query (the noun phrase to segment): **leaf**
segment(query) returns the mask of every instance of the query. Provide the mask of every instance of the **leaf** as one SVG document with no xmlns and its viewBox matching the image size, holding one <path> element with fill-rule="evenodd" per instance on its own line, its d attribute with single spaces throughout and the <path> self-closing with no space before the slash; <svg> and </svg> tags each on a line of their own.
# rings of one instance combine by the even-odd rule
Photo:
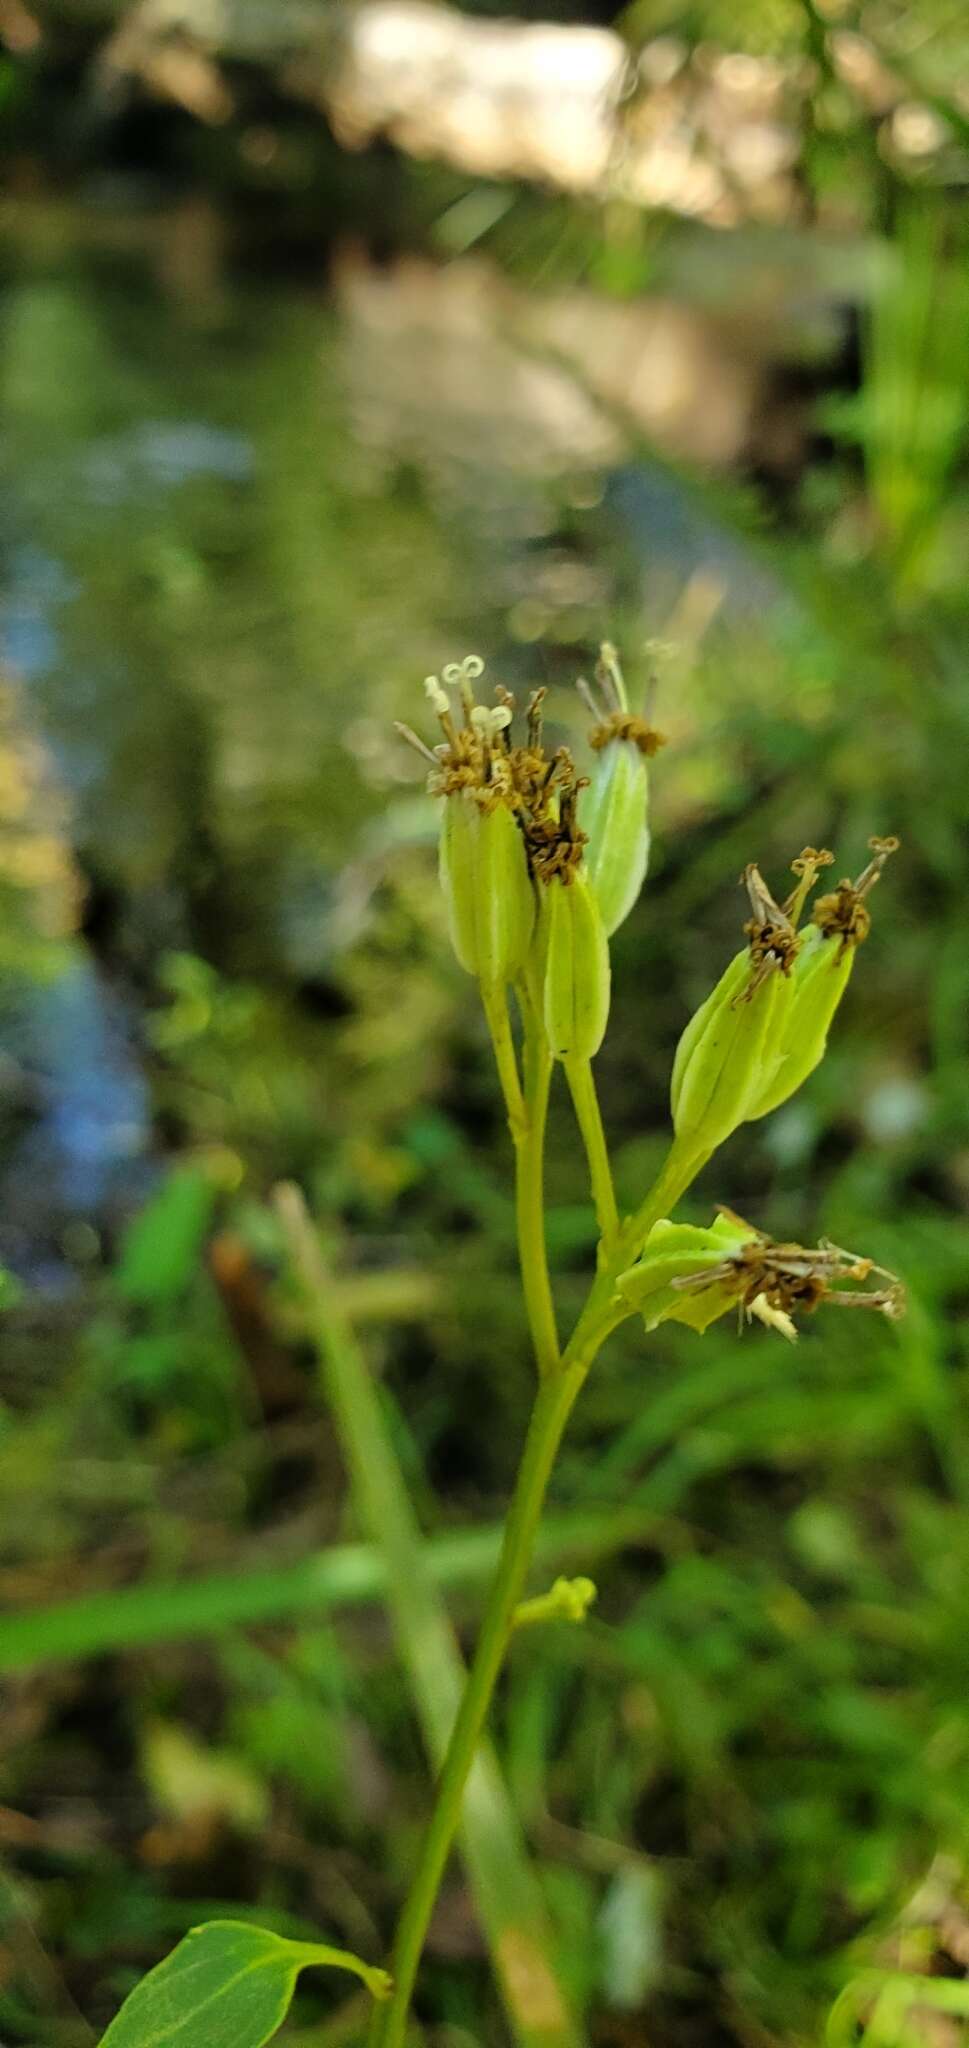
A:
<svg viewBox="0 0 969 2048">
<path fill-rule="evenodd" d="M 204 1815 L 229 1821 L 239 1830 L 253 1832 L 264 1827 L 267 1820 L 268 1794 L 257 1776 L 235 1755 L 206 1746 L 178 1725 L 153 1719 L 146 1725 L 142 1748 L 142 1768 L 156 1804 L 165 1815 L 185 1823 Z"/>
<path fill-rule="evenodd" d="M 663 1967 L 662 1892 L 657 1872 L 644 1861 L 636 1860 L 623 1864 L 610 1884 L 599 1917 L 599 1932 L 603 1949 L 602 1979 L 611 2006 L 623 2011 L 637 2011 L 656 1983 Z"/>
<path fill-rule="evenodd" d="M 212 1921 L 189 1932 L 174 1951 L 140 1981 L 107 2029 L 100 2048 L 260 2048 L 277 2031 L 288 2011 L 299 1972 L 310 1965 L 329 1965 L 347 1970 L 360 1977 L 376 1999 L 388 1996 L 391 1982 L 385 1971 L 369 1967 L 353 1954 L 326 1945 L 289 1940 L 248 1922 Z"/>
<path fill-rule="evenodd" d="M 15 1308 L 22 1299 L 22 1289 L 17 1280 L 5 1268 L 0 1268 L 0 1312 Z"/>
<path fill-rule="evenodd" d="M 129 1300 L 143 1304 L 157 1304 L 176 1299 L 190 1279 L 196 1268 L 210 1219 L 215 1193 L 211 1178 L 194 1168 L 182 1168 L 170 1174 L 126 1232 L 115 1277 L 118 1290 Z"/>
</svg>

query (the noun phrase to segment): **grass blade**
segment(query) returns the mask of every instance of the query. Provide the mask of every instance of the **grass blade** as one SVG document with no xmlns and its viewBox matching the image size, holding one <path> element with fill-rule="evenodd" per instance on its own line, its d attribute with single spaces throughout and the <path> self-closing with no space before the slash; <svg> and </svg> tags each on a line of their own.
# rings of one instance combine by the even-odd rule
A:
<svg viewBox="0 0 969 2048">
<path fill-rule="evenodd" d="M 334 1545 L 278 1569 L 208 1574 L 195 1579 L 147 1581 L 99 1590 L 47 1605 L 33 1605 L 0 1617 L 0 1672 L 13 1672 L 161 1642 L 217 1635 L 232 1628 L 293 1618 L 302 1614 L 320 1616 L 387 1598 L 389 1587 L 386 1559 L 374 1544 Z M 657 1516 L 636 1508 L 624 1511 L 590 1510 L 548 1516 L 539 1535 L 535 1555 L 550 1566 L 587 1561 L 655 1533 Z M 502 1528 L 496 1524 L 455 1531 L 423 1540 L 424 1568 L 435 1589 L 470 1589 L 486 1582 L 498 1561 Z"/>
</svg>

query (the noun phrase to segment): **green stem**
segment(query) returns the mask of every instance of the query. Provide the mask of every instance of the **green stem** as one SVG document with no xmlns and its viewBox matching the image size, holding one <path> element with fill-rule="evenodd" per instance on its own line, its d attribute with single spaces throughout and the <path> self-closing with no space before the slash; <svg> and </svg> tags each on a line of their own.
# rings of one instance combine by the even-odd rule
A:
<svg viewBox="0 0 969 2048">
<path fill-rule="evenodd" d="M 606 1140 L 590 1060 L 565 1058 L 564 1066 L 587 1158 L 594 1204 L 601 1242 L 599 1258 L 608 1258 L 619 1234 L 619 1219 Z"/>
<path fill-rule="evenodd" d="M 625 1265 L 638 1256 L 653 1225 L 671 1212 L 711 1156 L 709 1151 L 687 1157 L 674 1140 L 655 1182 L 640 1207 L 623 1226 L 618 1250 L 622 1253 Z"/>
<path fill-rule="evenodd" d="M 492 1040 L 497 1068 L 512 1136 L 517 1148 L 528 1121 L 511 1029 L 506 992 L 503 986 L 488 987 L 481 983 L 482 1001 Z"/>
<path fill-rule="evenodd" d="M 674 1145 L 649 1196 L 620 1232 L 614 1250 L 594 1282 L 585 1307 L 561 1359 L 539 1384 L 506 1527 L 500 1560 L 484 1614 L 478 1645 L 439 1779 L 434 1809 L 398 1926 L 392 1961 L 394 1988 L 390 2003 L 373 2009 L 368 2048 L 401 2048 L 406 2034 L 410 2001 L 431 1914 L 461 1815 L 464 1792 L 503 1663 L 530 1561 L 550 1476 L 566 1424 L 593 1359 L 608 1334 L 630 1313 L 615 1295 L 615 1279 L 636 1256 L 649 1229 L 673 1204 L 698 1169 L 698 1162 L 679 1163 Z"/>
<path fill-rule="evenodd" d="M 657 1178 L 641 1206 L 621 1227 L 612 1252 L 596 1277 L 574 1331 L 562 1355 L 562 1368 L 568 1370 L 576 1358 L 594 1356 L 611 1330 L 624 1319 L 626 1311 L 618 1303 L 614 1288 L 619 1275 L 636 1260 L 654 1223 L 669 1213 L 705 1162 L 703 1158 L 684 1160 L 674 1142 Z"/>
<path fill-rule="evenodd" d="M 547 1260 L 543 1179 L 545 1134 L 553 1060 L 543 1033 L 536 1030 L 525 1009 L 525 1083 L 526 1127 L 516 1144 L 516 1217 L 521 1277 L 530 1332 L 540 1376 L 552 1372 L 560 1359 L 560 1347 Z"/>
<path fill-rule="evenodd" d="M 277 1189 L 276 1205 L 302 1291 L 327 1393 L 333 1408 L 351 1476 L 355 1501 L 383 1554 L 391 1612 L 430 1758 L 443 1769 L 468 1680 L 445 1610 L 428 1571 L 427 1556 L 372 1378 L 349 1325 L 340 1313 L 335 1290 L 300 1193 L 292 1187 Z M 549 1959 L 551 1942 L 540 1895 L 496 1761 L 485 1736 L 470 1761 L 461 1814 L 465 1855 L 481 1920 L 493 1957 L 513 2037 L 519 2048 L 578 2048 L 578 2038 Z"/>
<path fill-rule="evenodd" d="M 491 1034 L 515 1152 L 516 1222 L 521 1278 L 530 1333 L 540 1376 L 548 1375 L 558 1362 L 560 1350 L 548 1271 L 544 1226 L 543 1155 L 552 1061 L 545 1040 L 534 1028 L 527 1004 L 523 1001 L 525 1028 L 525 1093 L 521 1089 L 505 989 L 482 989 L 482 998 Z"/>
<path fill-rule="evenodd" d="M 589 1366 L 587 1360 L 548 1376 L 538 1389 L 506 1528 L 501 1557 L 483 1621 L 479 1641 L 438 1784 L 435 1806 L 397 1931 L 391 1967 L 395 1985 L 391 2000 L 372 2016 L 370 2040 L 375 2048 L 400 2048 L 405 2038 L 410 2000 L 428 1926 L 448 1856 L 459 1823 L 466 1780 L 473 1763 L 513 1627 L 514 1614 L 522 1592 L 549 1478 L 562 1435 Z"/>
</svg>

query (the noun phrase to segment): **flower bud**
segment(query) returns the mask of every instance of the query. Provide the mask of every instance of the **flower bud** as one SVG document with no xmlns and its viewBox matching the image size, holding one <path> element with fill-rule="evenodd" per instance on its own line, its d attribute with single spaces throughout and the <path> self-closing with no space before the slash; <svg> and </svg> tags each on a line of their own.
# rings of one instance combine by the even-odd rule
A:
<svg viewBox="0 0 969 2048">
<path fill-rule="evenodd" d="M 513 708 L 507 693 L 499 692 L 500 702 L 492 708 L 475 702 L 473 686 L 484 666 L 475 656 L 444 668 L 443 679 L 458 691 L 463 719 L 457 724 L 448 693 L 436 676 L 427 677 L 424 690 L 439 720 L 444 738 L 434 751 L 405 725 L 397 728 L 430 766 L 428 790 L 444 799 L 439 864 L 451 939 L 460 964 L 489 988 L 515 978 L 522 971 L 535 925 L 536 905 L 521 817 L 522 806 L 508 734 Z"/>
<path fill-rule="evenodd" d="M 546 1035 L 552 1053 L 561 1058 L 591 1059 L 598 1051 L 605 1033 L 610 1003 L 610 969 L 608 943 L 599 909 L 583 868 L 579 866 L 553 876 L 540 892 L 540 946 L 542 965 L 541 1002 Z"/>
<path fill-rule="evenodd" d="M 708 1229 L 657 1221 L 650 1232 L 639 1260 L 616 1282 L 620 1296 L 643 1315 L 648 1331 L 671 1319 L 700 1331 L 734 1306 L 749 1320 L 756 1318 L 793 1342 L 797 1334 L 793 1318 L 797 1312 L 812 1313 L 822 1304 L 873 1309 L 893 1318 L 903 1312 L 903 1294 L 896 1277 L 867 1259 L 825 1243 L 816 1248 L 774 1243 L 731 1211 L 723 1209 Z M 887 1284 L 861 1292 L 873 1274 Z"/>
<path fill-rule="evenodd" d="M 598 902 L 607 936 L 623 922 L 639 896 L 646 874 L 650 840 L 648 824 L 648 759 L 664 743 L 663 736 L 652 728 L 647 719 L 629 712 L 625 687 L 614 648 L 605 643 L 595 675 L 604 701 L 601 707 L 583 682 L 579 689 L 595 720 L 588 739 L 597 756 L 595 769 L 581 800 L 581 821 L 587 837 L 585 864 L 590 884 Z"/>
<path fill-rule="evenodd" d="M 871 840 L 872 859 L 854 883 L 844 879 L 833 892 L 817 900 L 812 923 L 805 932 L 791 973 L 789 1007 L 782 1027 L 775 1035 L 773 1072 L 747 1113 L 751 1121 L 771 1112 L 791 1096 L 823 1058 L 831 1023 L 851 976 L 857 949 L 870 930 L 870 917 L 865 900 L 898 842 L 893 838 Z"/>
</svg>

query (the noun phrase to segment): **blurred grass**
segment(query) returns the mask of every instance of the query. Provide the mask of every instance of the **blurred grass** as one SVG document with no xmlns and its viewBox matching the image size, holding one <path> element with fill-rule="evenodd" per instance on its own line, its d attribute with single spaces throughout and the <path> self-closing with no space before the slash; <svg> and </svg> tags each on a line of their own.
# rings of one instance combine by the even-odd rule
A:
<svg viewBox="0 0 969 2048">
<path fill-rule="evenodd" d="M 319 1363 L 323 1389 L 335 1415 L 359 1513 L 382 1557 L 399 1648 L 434 1773 L 440 1772 L 466 1680 L 466 1671 L 454 1633 L 426 1562 L 422 1538 L 365 1359 L 337 1305 L 333 1282 L 299 1191 L 290 1185 L 276 1189 L 275 1204 Z M 489 1742 L 483 1742 L 467 1779 L 460 1838 L 512 2036 L 524 2048 L 576 2048 L 580 2038 L 555 1971 L 550 1923 L 526 1853 L 519 1820 L 510 1801 Z"/>
</svg>

